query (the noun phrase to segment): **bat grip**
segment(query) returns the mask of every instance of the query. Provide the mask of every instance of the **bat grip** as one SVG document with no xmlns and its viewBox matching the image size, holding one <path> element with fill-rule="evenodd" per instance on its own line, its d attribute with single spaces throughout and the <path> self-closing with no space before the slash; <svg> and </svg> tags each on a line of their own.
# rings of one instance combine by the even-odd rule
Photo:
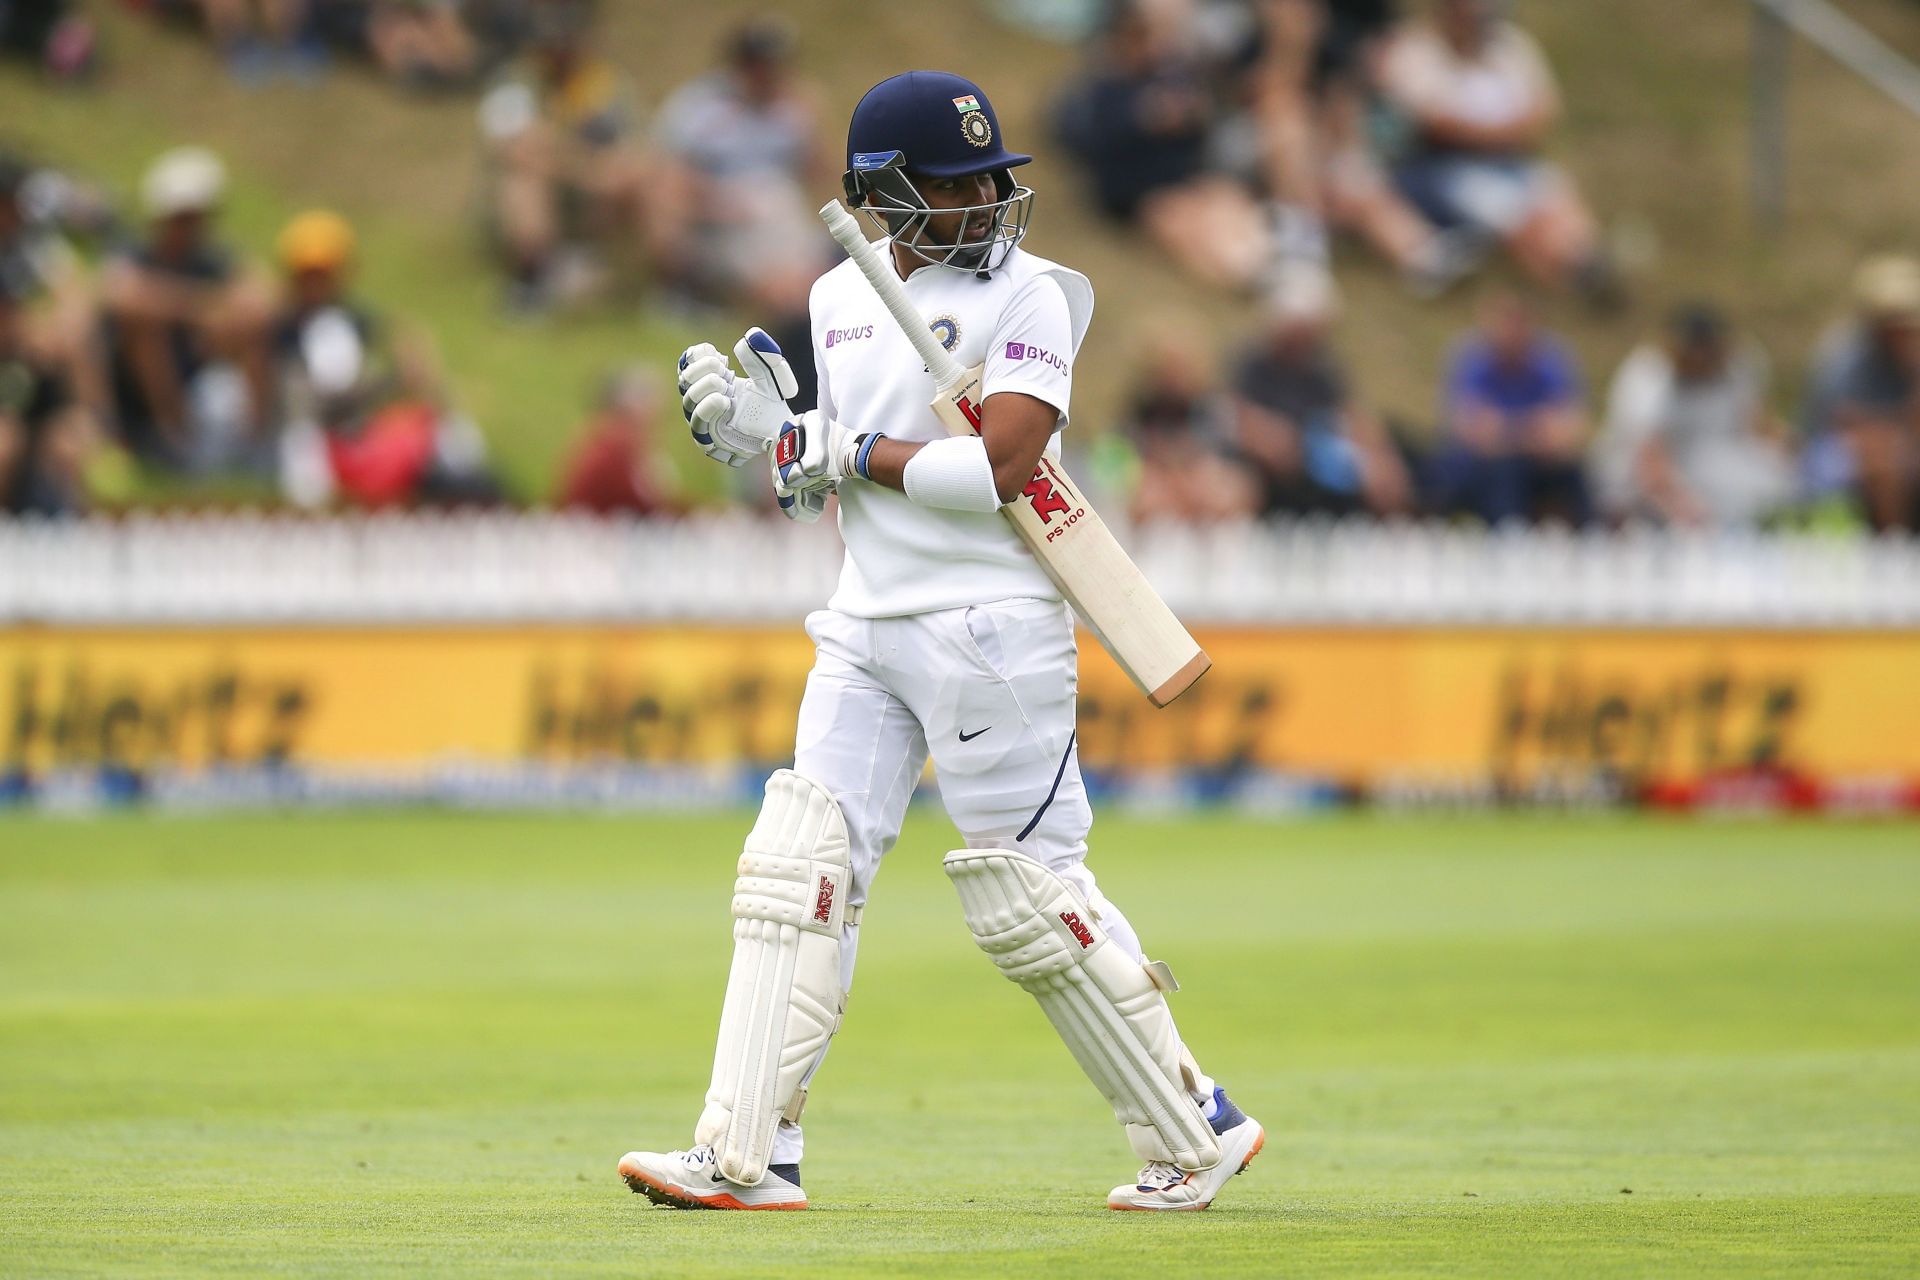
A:
<svg viewBox="0 0 1920 1280">
<path fill-rule="evenodd" d="M 893 267 L 876 252 L 854 217 L 839 200 L 830 201 L 819 210 L 819 217 L 865 277 L 910 342 L 942 391 L 957 384 L 965 378 L 963 369 L 929 329 L 924 316 L 914 307 Z"/>
</svg>

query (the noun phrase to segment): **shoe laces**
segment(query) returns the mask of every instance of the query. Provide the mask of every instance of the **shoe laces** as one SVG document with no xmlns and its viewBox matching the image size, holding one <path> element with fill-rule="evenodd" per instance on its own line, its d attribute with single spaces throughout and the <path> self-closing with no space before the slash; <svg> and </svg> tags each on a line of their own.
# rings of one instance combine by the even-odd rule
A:
<svg viewBox="0 0 1920 1280">
<path fill-rule="evenodd" d="M 1139 1173 L 1136 1184 L 1139 1190 L 1150 1192 L 1159 1192 L 1186 1181 L 1188 1174 L 1172 1163 L 1161 1161 L 1153 1161 L 1144 1166 Z"/>
</svg>

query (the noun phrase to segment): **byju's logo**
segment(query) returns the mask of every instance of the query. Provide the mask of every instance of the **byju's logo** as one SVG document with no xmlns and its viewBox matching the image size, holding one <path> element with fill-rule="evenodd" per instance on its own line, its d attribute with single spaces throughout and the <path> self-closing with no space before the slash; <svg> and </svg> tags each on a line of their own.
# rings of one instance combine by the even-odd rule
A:
<svg viewBox="0 0 1920 1280">
<path fill-rule="evenodd" d="M 824 348 L 830 349 L 842 343 L 868 338 L 873 335 L 874 327 L 871 323 L 867 325 L 847 328 L 830 329 L 826 333 L 823 344 Z"/>
<path fill-rule="evenodd" d="M 1069 365 L 1065 358 L 1057 353 L 1035 345 L 1018 342 L 1008 342 L 1005 348 L 1005 357 L 1011 361 L 1038 361 L 1064 374 L 1069 371 Z"/>
</svg>

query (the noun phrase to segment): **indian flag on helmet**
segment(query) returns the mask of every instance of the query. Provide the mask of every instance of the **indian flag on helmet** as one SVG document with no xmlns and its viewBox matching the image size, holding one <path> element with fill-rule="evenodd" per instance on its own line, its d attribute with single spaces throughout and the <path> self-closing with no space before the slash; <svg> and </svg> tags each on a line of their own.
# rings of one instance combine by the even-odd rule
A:
<svg viewBox="0 0 1920 1280">
<path fill-rule="evenodd" d="M 980 110 L 980 103 L 976 95 L 970 94 L 954 97 L 952 100 L 958 112 L 963 113 Z"/>
</svg>

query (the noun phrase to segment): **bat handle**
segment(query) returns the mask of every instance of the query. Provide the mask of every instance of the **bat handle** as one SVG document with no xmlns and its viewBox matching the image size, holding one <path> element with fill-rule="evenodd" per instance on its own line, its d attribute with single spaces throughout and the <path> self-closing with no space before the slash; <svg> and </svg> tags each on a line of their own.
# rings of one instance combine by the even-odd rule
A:
<svg viewBox="0 0 1920 1280">
<path fill-rule="evenodd" d="M 934 379 L 936 386 L 942 390 L 958 384 L 965 377 L 962 368 L 929 329 L 924 316 L 914 307 L 893 267 L 876 252 L 854 217 L 839 200 L 830 201 L 819 210 L 819 217 L 865 277 L 908 339 Z"/>
</svg>

